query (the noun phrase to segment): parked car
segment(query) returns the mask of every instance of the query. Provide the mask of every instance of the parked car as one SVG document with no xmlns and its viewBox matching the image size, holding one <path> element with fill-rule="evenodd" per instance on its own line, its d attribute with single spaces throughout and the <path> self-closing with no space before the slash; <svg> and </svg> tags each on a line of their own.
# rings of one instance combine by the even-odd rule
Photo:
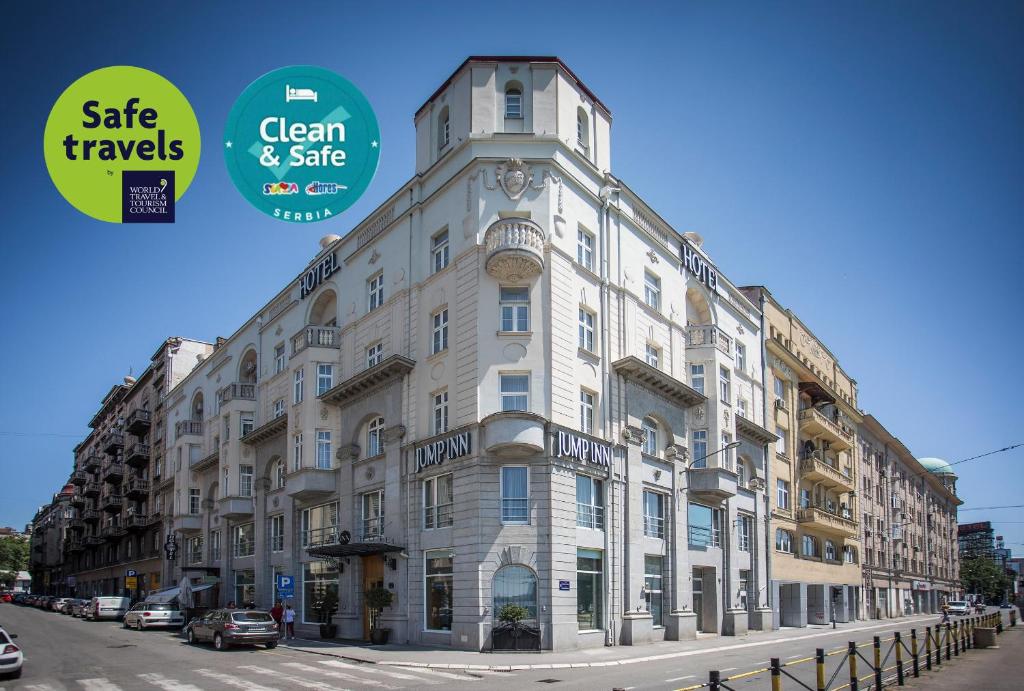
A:
<svg viewBox="0 0 1024 691">
<path fill-rule="evenodd" d="M 255 610 L 219 609 L 207 612 L 203 617 L 191 621 L 187 630 L 187 640 L 191 645 L 203 641 L 212 641 L 216 650 L 224 650 L 231 645 L 246 644 L 264 644 L 269 650 L 277 646 L 280 635 L 275 622 L 268 612 Z"/>
<path fill-rule="evenodd" d="M 110 620 L 121 620 L 127 612 L 130 606 L 130 601 L 128 597 L 108 596 L 99 596 L 92 598 L 89 605 L 87 606 L 84 619 L 92 621 L 105 619 Z"/>
<path fill-rule="evenodd" d="M 9 592 L 5 592 L 0 594 L 0 598 L 3 602 L 8 603 L 12 602 L 13 598 L 13 594 Z"/>
<path fill-rule="evenodd" d="M 950 615 L 956 615 L 961 616 L 969 614 L 970 608 L 967 601 L 959 600 L 951 600 L 947 602 Z"/>
<path fill-rule="evenodd" d="M 79 599 L 74 601 L 71 613 L 73 617 L 84 618 L 87 610 L 91 604 L 91 599 Z"/>
<path fill-rule="evenodd" d="M 168 628 L 184 626 L 184 615 L 172 603 L 146 603 L 142 602 L 133 606 L 124 617 L 123 628 L 134 628 L 140 631 L 147 628 Z"/>
<path fill-rule="evenodd" d="M 17 634 L 10 634 L 0 627 L 0 678 L 7 677 L 16 679 L 20 678 L 23 664 L 23 654 L 19 646 L 15 645 L 12 639 L 17 638 Z"/>
<path fill-rule="evenodd" d="M 70 598 L 61 597 L 57 597 L 50 601 L 48 608 L 52 611 L 57 612 L 63 612 L 64 605 Z"/>
</svg>

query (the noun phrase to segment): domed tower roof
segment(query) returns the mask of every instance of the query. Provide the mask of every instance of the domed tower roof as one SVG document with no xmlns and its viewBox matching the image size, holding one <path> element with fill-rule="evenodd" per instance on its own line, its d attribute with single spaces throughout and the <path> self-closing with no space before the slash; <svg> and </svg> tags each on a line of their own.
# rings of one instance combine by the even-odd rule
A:
<svg viewBox="0 0 1024 691">
<path fill-rule="evenodd" d="M 938 458 L 930 457 L 920 458 L 917 460 L 926 470 L 935 475 L 949 475 L 956 476 L 955 472 L 947 461 Z"/>
</svg>

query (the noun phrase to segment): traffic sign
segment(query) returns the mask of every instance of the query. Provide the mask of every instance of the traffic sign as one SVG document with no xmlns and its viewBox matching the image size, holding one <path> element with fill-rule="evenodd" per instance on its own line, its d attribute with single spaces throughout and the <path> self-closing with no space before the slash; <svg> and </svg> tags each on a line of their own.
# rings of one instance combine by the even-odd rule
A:
<svg viewBox="0 0 1024 691">
<path fill-rule="evenodd" d="M 138 585 L 137 584 L 137 576 L 128 576 L 125 580 L 125 585 L 126 589 L 133 590 L 137 589 Z"/>
<path fill-rule="evenodd" d="M 127 569 L 129 570 L 126 570 L 126 577 L 135 577 L 138 575 L 136 570 L 131 569 Z"/>
<path fill-rule="evenodd" d="M 294 577 L 290 575 L 277 574 L 276 579 L 277 598 L 294 598 Z"/>
</svg>

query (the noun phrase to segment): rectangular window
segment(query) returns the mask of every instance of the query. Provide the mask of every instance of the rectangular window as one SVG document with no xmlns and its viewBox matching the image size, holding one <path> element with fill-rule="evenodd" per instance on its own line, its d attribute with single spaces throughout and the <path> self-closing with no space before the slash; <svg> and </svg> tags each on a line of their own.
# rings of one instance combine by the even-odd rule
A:
<svg viewBox="0 0 1024 691">
<path fill-rule="evenodd" d="M 429 478 L 423 481 L 424 517 L 424 529 L 429 529 L 449 527 L 453 525 L 453 474 L 445 474 L 433 478 Z"/>
<path fill-rule="evenodd" d="M 500 374 L 500 391 L 502 411 L 529 411 L 529 374 Z"/>
<path fill-rule="evenodd" d="M 381 363 L 383 358 L 383 349 L 382 342 L 377 342 L 366 349 L 366 363 L 367 368 L 370 368 Z"/>
<path fill-rule="evenodd" d="M 316 468 L 321 469 L 331 469 L 332 465 L 332 446 L 331 431 L 317 430 Z"/>
<path fill-rule="evenodd" d="M 377 490 L 362 495 L 362 539 L 377 539 L 383 536 L 384 517 L 383 490 Z"/>
<path fill-rule="evenodd" d="M 737 400 L 737 414 L 740 416 L 749 420 L 750 418 L 748 415 L 748 402 L 744 399 L 741 398 Z"/>
<path fill-rule="evenodd" d="M 522 118 L 522 93 L 518 90 L 510 90 L 505 92 L 505 118 L 518 119 Z"/>
<path fill-rule="evenodd" d="M 424 551 L 425 563 L 424 580 L 425 600 L 425 628 L 429 631 L 451 631 L 453 610 L 453 552 L 449 549 Z"/>
<path fill-rule="evenodd" d="M 735 348 L 734 352 L 735 362 L 735 367 L 739 372 L 746 372 L 746 347 L 737 341 L 733 344 Z"/>
<path fill-rule="evenodd" d="M 293 470 L 298 471 L 302 466 L 303 444 L 303 435 L 300 431 L 293 436 Z"/>
<path fill-rule="evenodd" d="M 433 271 L 435 273 L 447 267 L 449 263 L 449 237 L 448 230 L 446 229 L 439 233 L 432 238 L 432 249 Z"/>
<path fill-rule="evenodd" d="M 592 434 L 594 427 L 594 394 L 584 389 L 581 389 L 580 396 L 580 419 L 581 431 L 588 434 Z"/>
<path fill-rule="evenodd" d="M 594 245 L 594 236 L 588 232 L 582 229 L 578 229 L 578 238 L 577 255 L 578 263 L 587 269 L 593 271 Z"/>
<path fill-rule="evenodd" d="M 530 304 L 529 287 L 501 287 L 499 292 L 500 330 L 504 332 L 529 332 L 529 312 Z"/>
<path fill-rule="evenodd" d="M 322 395 L 333 387 L 333 365 L 326 363 L 319 363 L 317 366 L 317 396 Z"/>
<path fill-rule="evenodd" d="M 432 336 L 431 353 L 434 354 L 444 351 L 448 348 L 448 310 L 444 309 L 432 315 Z"/>
<path fill-rule="evenodd" d="M 730 470 L 734 469 L 734 464 L 732 455 L 734 450 L 726 448 L 732 443 L 731 435 L 725 432 L 722 432 L 721 437 L 721 454 L 720 454 L 722 461 L 720 465 Z"/>
<path fill-rule="evenodd" d="M 738 589 L 738 595 L 741 609 L 748 610 L 748 602 L 752 602 L 752 597 L 750 597 L 750 591 L 752 583 L 750 576 L 750 570 L 741 569 L 739 572 Z"/>
<path fill-rule="evenodd" d="M 302 510 L 301 519 L 301 546 L 305 548 L 338 543 L 338 533 L 339 515 L 337 502 L 331 502 Z"/>
<path fill-rule="evenodd" d="M 706 468 L 707 459 L 707 430 L 692 430 L 692 457 L 693 459 L 691 467 L 696 468 Z"/>
<path fill-rule="evenodd" d="M 245 524 L 235 526 L 233 530 L 233 551 L 235 558 L 253 556 L 255 540 L 254 537 L 254 524 L 250 522 Z"/>
<path fill-rule="evenodd" d="M 777 479 L 777 508 L 787 510 L 790 508 L 790 482 L 781 479 Z"/>
<path fill-rule="evenodd" d="M 581 307 L 578 311 L 579 315 L 578 334 L 578 347 L 592 353 L 594 350 L 594 314 Z"/>
<path fill-rule="evenodd" d="M 274 419 L 277 419 L 285 414 L 285 402 L 284 398 L 278 398 L 273 403 L 273 410 L 272 414 Z"/>
<path fill-rule="evenodd" d="M 661 286 L 660 278 L 645 270 L 645 282 L 644 286 L 645 294 L 645 301 L 648 306 L 656 310 L 660 310 Z"/>
<path fill-rule="evenodd" d="M 285 367 L 285 344 L 280 344 L 274 347 L 274 373 L 276 374 L 282 372 Z"/>
<path fill-rule="evenodd" d="M 787 455 L 787 431 L 777 425 L 775 431 L 777 437 L 776 446 L 776 453 L 783 455 Z"/>
<path fill-rule="evenodd" d="M 751 544 L 752 517 L 740 514 L 737 519 L 737 545 L 739 551 L 749 552 Z"/>
<path fill-rule="evenodd" d="M 210 533 L 211 551 L 211 560 L 215 562 L 220 561 L 221 557 L 221 534 L 218 530 Z"/>
<path fill-rule="evenodd" d="M 332 562 L 324 561 L 317 561 L 304 564 L 303 569 L 303 607 L 302 618 L 305 623 L 319 623 L 320 619 L 318 604 L 331 594 L 336 602 L 339 592 L 339 573 L 336 566 L 332 566 Z"/>
<path fill-rule="evenodd" d="M 650 537 L 659 538 L 665 538 L 665 495 L 644 489 L 643 496 L 644 518 L 644 534 Z"/>
<path fill-rule="evenodd" d="M 699 547 L 720 547 L 720 510 L 692 502 L 688 504 L 689 545 Z"/>
<path fill-rule="evenodd" d="M 446 389 L 433 395 L 433 434 L 440 434 L 446 432 L 448 428 L 448 393 Z"/>
<path fill-rule="evenodd" d="M 664 627 L 663 588 L 663 557 L 654 555 L 645 555 L 645 592 L 646 610 L 652 614 L 652 625 L 656 627 Z"/>
<path fill-rule="evenodd" d="M 188 504 L 189 514 L 196 515 L 200 513 L 200 501 L 201 497 L 199 488 L 189 488 L 189 502 Z"/>
<path fill-rule="evenodd" d="M 227 442 L 230 438 L 230 415 L 224 415 L 223 418 L 223 433 L 224 441 Z"/>
<path fill-rule="evenodd" d="M 239 495 L 242 497 L 253 497 L 254 466 L 245 464 L 239 465 Z"/>
<path fill-rule="evenodd" d="M 774 393 L 777 401 L 781 402 L 781 405 L 785 406 L 786 392 L 785 382 L 777 376 L 773 375 L 774 381 Z"/>
<path fill-rule="evenodd" d="M 690 364 L 690 375 L 691 387 L 700 394 L 704 395 L 705 389 L 705 370 L 703 364 Z"/>
<path fill-rule="evenodd" d="M 369 279 L 367 283 L 368 288 L 368 311 L 372 311 L 382 306 L 384 301 L 384 284 L 383 271 Z"/>
<path fill-rule="evenodd" d="M 660 369 L 660 350 L 655 346 L 648 343 L 645 347 L 645 362 L 652 367 Z"/>
<path fill-rule="evenodd" d="M 270 548 L 272 552 L 282 552 L 284 549 L 284 516 L 280 514 L 270 517 Z"/>
<path fill-rule="evenodd" d="M 604 627 L 602 602 L 603 598 L 603 555 L 600 551 L 588 549 L 577 549 L 577 607 L 578 631 L 589 631 L 600 630 Z"/>
<path fill-rule="evenodd" d="M 187 555 L 189 564 L 201 564 L 203 560 L 203 536 L 188 537 L 187 544 Z"/>
<path fill-rule="evenodd" d="M 243 438 L 247 435 L 252 432 L 255 427 L 255 419 L 253 413 L 241 413 L 240 418 L 240 438 Z"/>
<path fill-rule="evenodd" d="M 728 404 L 731 397 L 731 378 L 730 371 L 724 367 L 720 367 L 720 399 L 722 403 Z"/>
<path fill-rule="evenodd" d="M 577 474 L 576 481 L 577 515 L 576 525 L 580 527 L 600 530 L 604 529 L 603 481 L 583 474 Z"/>
<path fill-rule="evenodd" d="M 523 466 L 502 466 L 500 480 L 501 508 L 501 518 L 503 524 L 519 524 L 524 525 L 529 523 L 528 467 Z"/>
<path fill-rule="evenodd" d="M 300 368 L 294 372 L 293 379 L 293 404 L 298 404 L 303 401 L 304 387 L 304 370 Z"/>
</svg>

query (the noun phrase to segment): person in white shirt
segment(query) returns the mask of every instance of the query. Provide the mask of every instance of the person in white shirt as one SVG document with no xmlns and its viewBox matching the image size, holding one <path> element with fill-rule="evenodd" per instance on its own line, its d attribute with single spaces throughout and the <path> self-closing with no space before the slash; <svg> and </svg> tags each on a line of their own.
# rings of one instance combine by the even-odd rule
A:
<svg viewBox="0 0 1024 691">
<path fill-rule="evenodd" d="M 295 611 L 290 603 L 288 604 L 284 612 L 284 622 L 286 626 L 286 639 L 295 639 L 294 631 Z"/>
</svg>

